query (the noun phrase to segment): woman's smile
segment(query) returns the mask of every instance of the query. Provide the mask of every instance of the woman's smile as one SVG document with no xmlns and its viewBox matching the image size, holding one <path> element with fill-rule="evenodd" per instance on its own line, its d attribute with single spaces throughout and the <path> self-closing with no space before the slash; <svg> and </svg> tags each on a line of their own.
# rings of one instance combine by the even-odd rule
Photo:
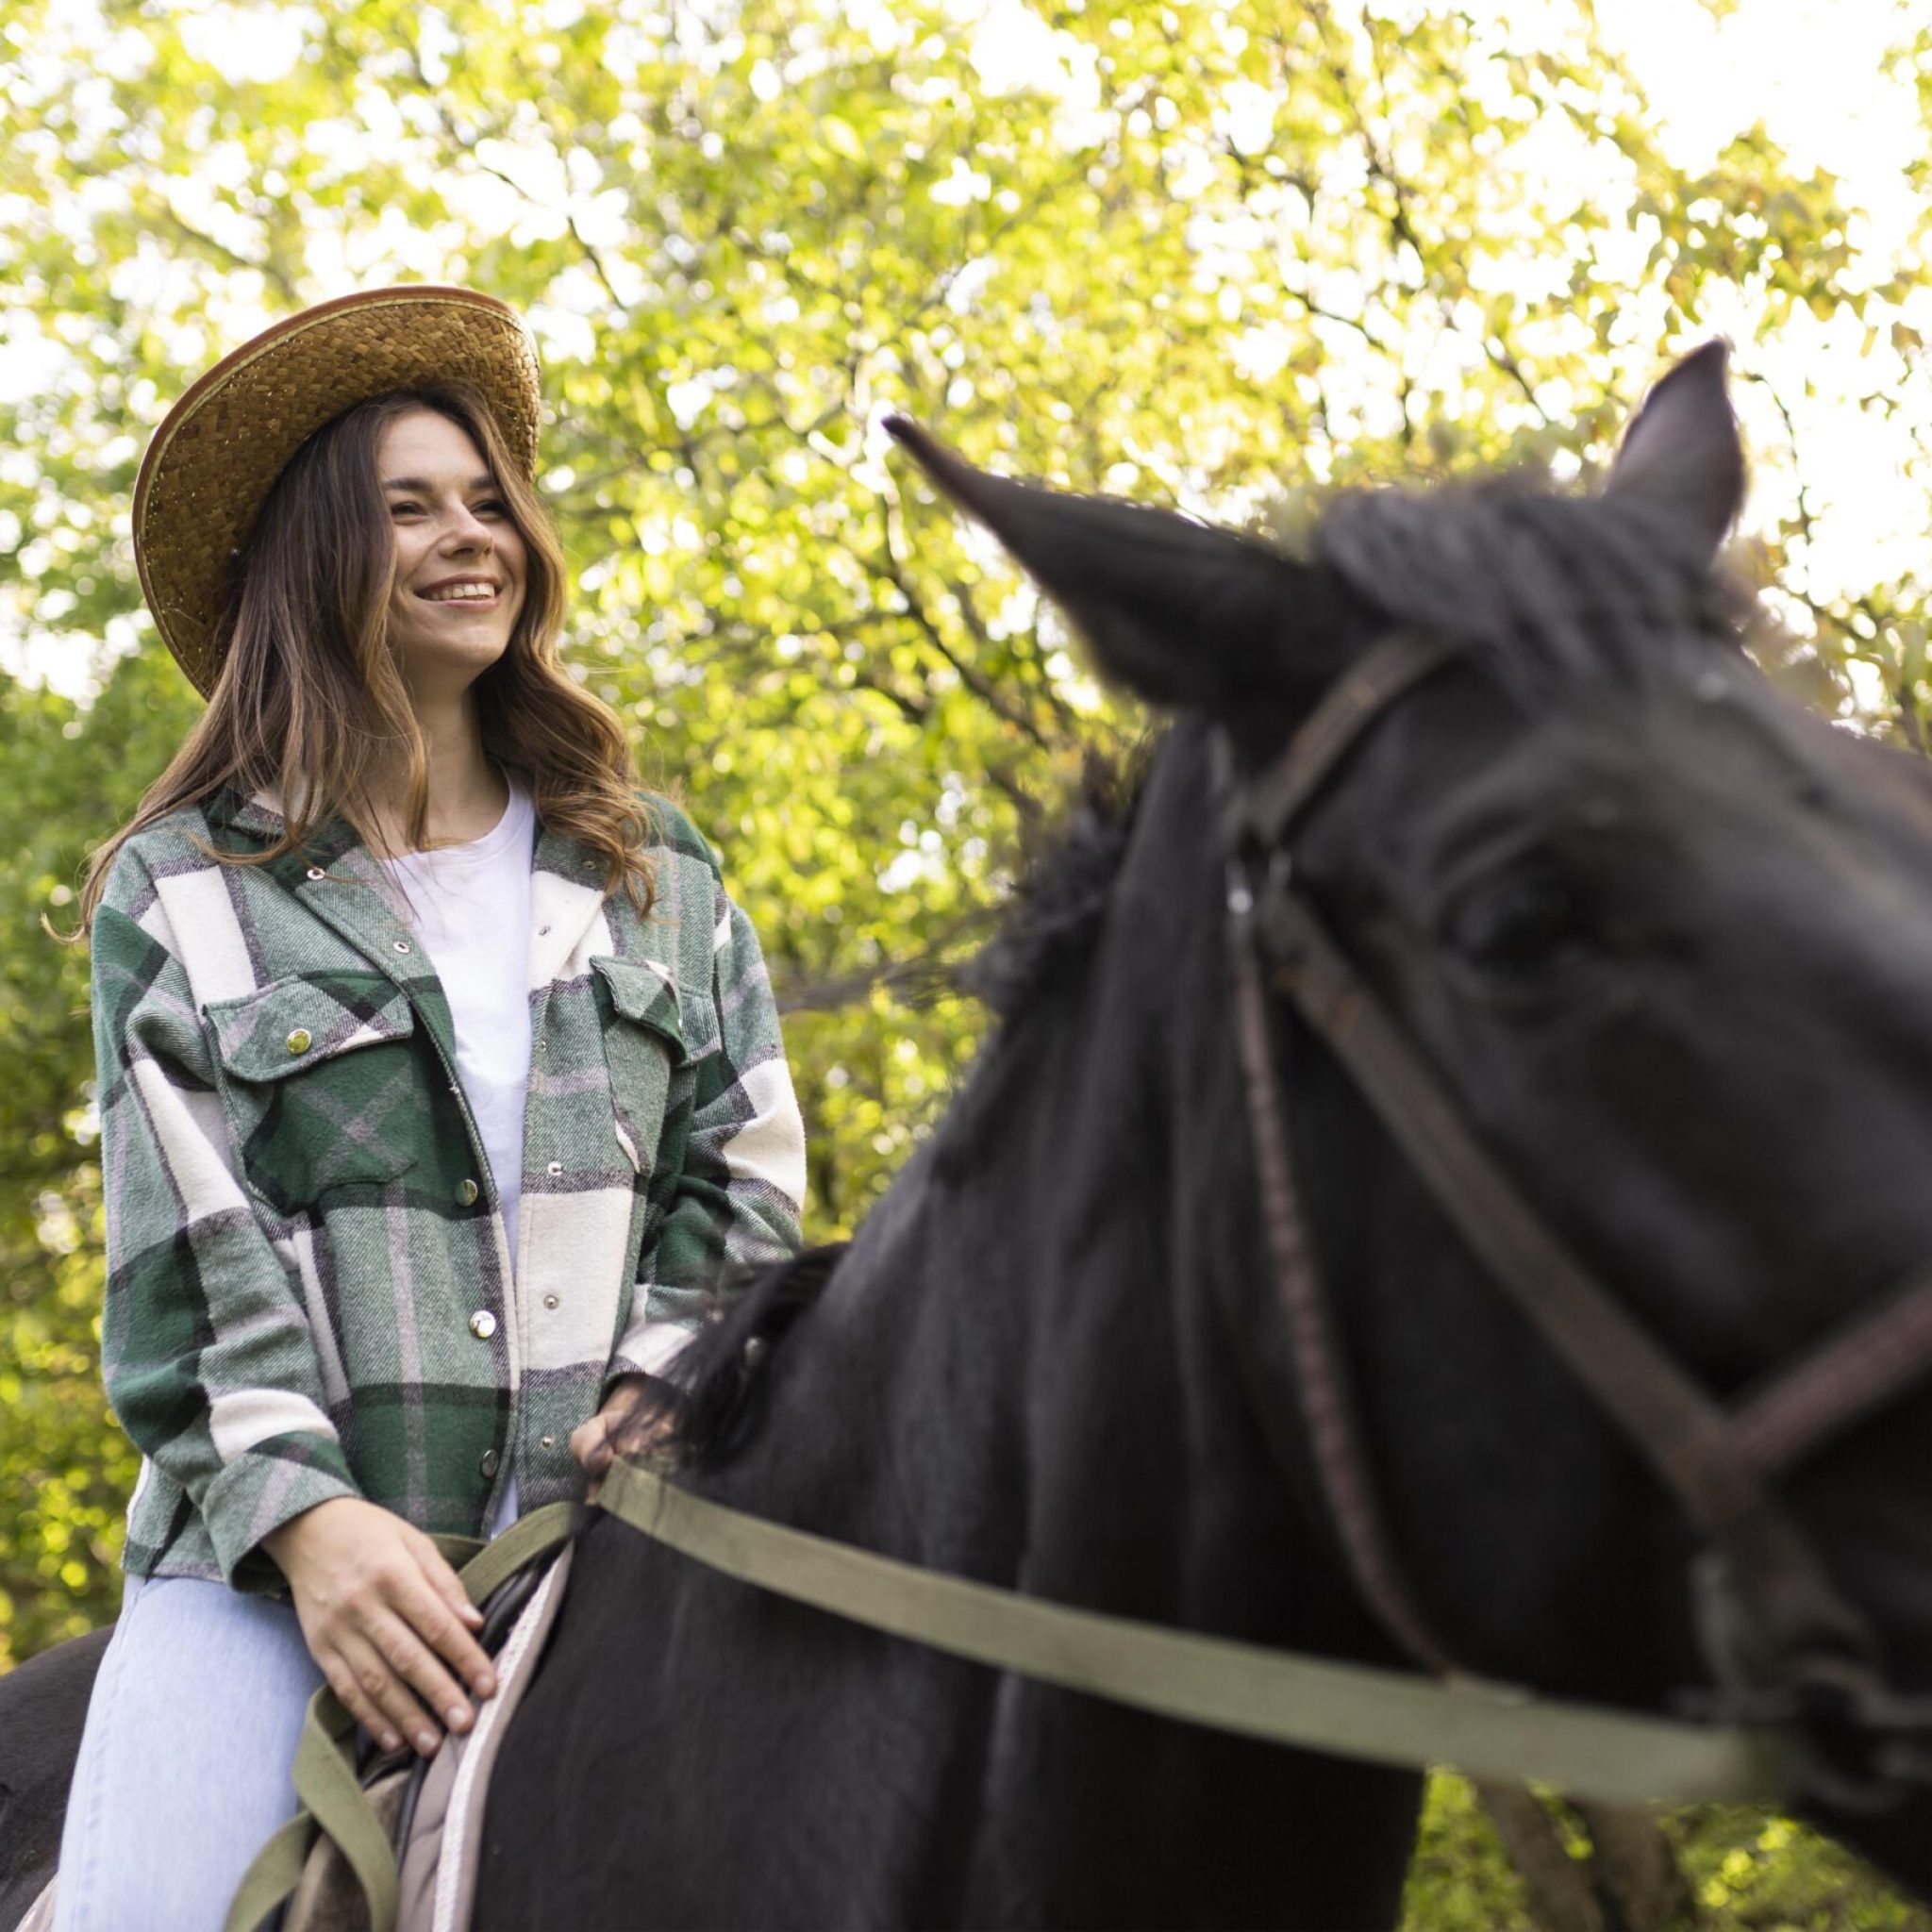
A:
<svg viewBox="0 0 1932 1932">
<path fill-rule="evenodd" d="M 492 578 L 463 578 L 434 585 L 418 592 L 419 596 L 429 602 L 474 608 L 493 609 L 499 601 L 499 584 Z"/>
<path fill-rule="evenodd" d="M 378 466 L 395 548 L 389 640 L 417 702 L 431 701 L 434 691 L 459 693 L 503 654 L 522 608 L 527 575 L 526 548 L 484 457 L 461 426 L 432 409 L 408 411 L 387 426 L 378 447 Z M 424 604 L 451 616 L 447 625 L 428 622 Z"/>
</svg>

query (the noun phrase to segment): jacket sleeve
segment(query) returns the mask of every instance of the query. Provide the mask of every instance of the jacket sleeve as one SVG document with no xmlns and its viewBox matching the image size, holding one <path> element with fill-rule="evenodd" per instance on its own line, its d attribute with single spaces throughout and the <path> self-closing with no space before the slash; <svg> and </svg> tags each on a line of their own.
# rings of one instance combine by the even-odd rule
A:
<svg viewBox="0 0 1932 1932">
<path fill-rule="evenodd" d="M 660 1229 L 643 1252 L 629 1321 L 607 1371 L 606 1383 L 625 1374 L 659 1374 L 700 1324 L 739 1265 L 769 1262 L 798 1252 L 805 1177 L 805 1131 L 785 1058 L 777 1012 L 756 931 L 719 884 L 716 890 L 711 983 L 721 1046 L 697 1062 L 691 1118 L 682 1162 Z"/>
<path fill-rule="evenodd" d="M 280 1589 L 281 1574 L 258 1545 L 268 1533 L 318 1502 L 359 1492 L 326 1409 L 317 1354 L 299 1291 L 278 1257 L 241 1180 L 239 1157 L 216 1087 L 212 1051 L 159 896 L 138 856 L 125 848 L 114 863 L 92 932 L 92 999 L 107 1230 L 108 1273 L 102 1357 L 108 1399 L 124 1428 L 153 1465 L 178 1484 L 206 1524 L 226 1579 L 239 1590 Z"/>
</svg>

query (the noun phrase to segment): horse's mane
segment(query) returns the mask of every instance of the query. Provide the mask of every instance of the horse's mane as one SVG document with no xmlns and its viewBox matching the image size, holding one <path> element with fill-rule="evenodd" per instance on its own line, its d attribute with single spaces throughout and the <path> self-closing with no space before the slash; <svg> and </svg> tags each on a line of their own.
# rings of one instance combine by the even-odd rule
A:
<svg viewBox="0 0 1932 1932">
<path fill-rule="evenodd" d="M 1156 741 L 1146 741 L 1119 761 L 1089 757 L 1077 795 L 1054 830 L 1026 863 L 997 934 L 961 973 L 961 987 L 984 1000 L 1000 1021 L 1009 1021 L 1067 975 L 1081 971 L 1091 953 L 1132 827 Z"/>
<path fill-rule="evenodd" d="M 616 1438 L 620 1455 L 645 1451 L 665 1423 L 671 1424 L 675 1454 L 688 1466 L 708 1467 L 724 1460 L 739 1443 L 749 1418 L 749 1402 L 767 1354 L 822 1292 L 850 1243 L 841 1241 L 821 1245 L 738 1275 L 724 1286 L 714 1316 L 672 1363 L 663 1378 L 650 1378 L 643 1400 Z"/>
<path fill-rule="evenodd" d="M 1506 477 L 1419 493 L 1388 488 L 1339 495 L 1321 517 L 1307 546 L 1312 558 L 1334 572 L 1363 605 L 1388 620 L 1471 639 L 1519 698 L 1547 703 L 1581 681 L 1641 691 L 1663 688 L 1680 675 L 1686 658 L 1672 641 L 1736 639 L 1747 628 L 1751 604 L 1732 578 L 1711 567 L 1707 542 L 1615 497 L 1558 495 L 1524 477 Z"/>
</svg>

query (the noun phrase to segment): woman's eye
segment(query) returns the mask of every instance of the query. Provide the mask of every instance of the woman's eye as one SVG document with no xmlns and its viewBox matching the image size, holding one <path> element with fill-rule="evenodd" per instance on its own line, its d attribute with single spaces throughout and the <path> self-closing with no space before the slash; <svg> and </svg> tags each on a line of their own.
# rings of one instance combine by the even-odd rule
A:
<svg viewBox="0 0 1932 1932">
<path fill-rule="evenodd" d="M 1492 968 L 1521 970 L 1544 964 L 1579 945 L 1587 935 L 1583 906 L 1570 884 L 1552 875 L 1514 878 L 1482 893 L 1464 906 L 1453 920 L 1451 937 L 1457 948 L 1474 963 Z"/>
</svg>

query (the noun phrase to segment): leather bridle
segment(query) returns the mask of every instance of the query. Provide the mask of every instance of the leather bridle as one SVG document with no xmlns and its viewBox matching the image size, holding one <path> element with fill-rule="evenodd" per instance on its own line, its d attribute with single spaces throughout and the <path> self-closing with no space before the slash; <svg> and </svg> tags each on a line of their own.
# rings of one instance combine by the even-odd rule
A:
<svg viewBox="0 0 1932 1932">
<path fill-rule="evenodd" d="M 1285 997 L 1330 1049 L 1490 1277 L 1585 1387 L 1680 1505 L 1702 1545 L 1690 1573 L 1703 1656 L 1724 1690 L 1700 1696 L 1705 1712 L 1786 1726 L 1797 1734 L 1810 1793 L 1843 1807 L 1875 1809 L 1897 1800 L 1907 1782 L 1932 1781 L 1932 1703 L 1892 1691 L 1869 1622 L 1843 1595 L 1772 1480 L 1932 1368 L 1932 1271 L 1921 1274 L 1730 1407 L 1705 1391 L 1555 1233 L 1467 1124 L 1456 1102 L 1297 885 L 1294 838 L 1351 751 L 1394 704 L 1462 652 L 1440 635 L 1405 629 L 1384 637 L 1336 683 L 1274 763 L 1244 775 L 1225 736 L 1217 748 L 1228 867 L 1228 930 L 1236 981 L 1238 1038 L 1269 1242 L 1315 1469 L 1359 1592 L 1389 1633 L 1420 1665 L 1444 1676 L 1458 1673 L 1405 1576 L 1375 1487 L 1296 1181 L 1270 992 Z"/>
</svg>

